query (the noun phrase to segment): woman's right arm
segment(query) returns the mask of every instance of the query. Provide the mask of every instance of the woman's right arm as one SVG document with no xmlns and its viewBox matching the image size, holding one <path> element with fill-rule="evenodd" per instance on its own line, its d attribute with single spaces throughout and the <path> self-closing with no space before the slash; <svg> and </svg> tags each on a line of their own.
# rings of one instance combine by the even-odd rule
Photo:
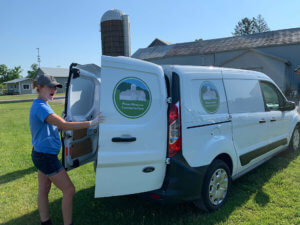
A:
<svg viewBox="0 0 300 225">
<path fill-rule="evenodd" d="M 57 126 L 59 130 L 75 130 L 87 128 L 91 126 L 94 126 L 99 124 L 103 119 L 99 114 L 95 119 L 91 121 L 75 122 L 70 122 L 66 121 L 61 117 L 53 113 L 54 114 L 50 114 L 46 119 L 46 123 L 47 122 L 50 124 Z"/>
</svg>

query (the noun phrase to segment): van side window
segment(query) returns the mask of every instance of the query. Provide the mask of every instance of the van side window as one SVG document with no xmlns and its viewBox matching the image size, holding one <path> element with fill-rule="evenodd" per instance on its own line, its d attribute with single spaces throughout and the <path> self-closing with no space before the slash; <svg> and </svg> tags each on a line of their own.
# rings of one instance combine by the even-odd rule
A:
<svg viewBox="0 0 300 225">
<path fill-rule="evenodd" d="M 261 81 L 260 83 L 266 106 L 267 110 L 279 110 L 279 109 L 283 102 L 283 95 L 282 97 L 276 87 L 272 84 L 268 82 Z"/>
<path fill-rule="evenodd" d="M 231 79 L 225 79 L 224 82 L 225 85 L 228 102 L 229 110 L 230 113 L 239 113 L 260 112 L 264 112 L 265 110 L 262 94 L 259 84 L 259 80 L 251 80 Z"/>
</svg>

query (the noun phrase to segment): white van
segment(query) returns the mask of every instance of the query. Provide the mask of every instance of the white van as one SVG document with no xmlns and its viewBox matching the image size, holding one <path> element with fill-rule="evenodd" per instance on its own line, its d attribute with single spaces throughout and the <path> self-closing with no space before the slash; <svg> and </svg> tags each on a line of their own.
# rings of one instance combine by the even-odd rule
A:
<svg viewBox="0 0 300 225">
<path fill-rule="evenodd" d="M 232 179 L 235 179 L 256 167 L 287 147 L 295 151 L 299 149 L 299 123 L 300 119 L 293 102 L 289 102 L 271 79 L 262 73 L 235 69 L 193 66 L 161 66 L 132 58 L 102 56 L 102 69 L 95 65 L 71 65 L 66 97 L 64 116 L 67 121 L 75 121 L 92 120 L 100 111 L 106 120 L 100 126 L 77 131 L 67 131 L 62 134 L 63 146 L 63 163 L 66 169 L 70 170 L 89 162 L 96 161 L 96 174 L 95 197 L 106 197 L 142 193 L 161 202 L 193 201 L 195 205 L 211 212 L 221 207 L 226 200 Z"/>
</svg>

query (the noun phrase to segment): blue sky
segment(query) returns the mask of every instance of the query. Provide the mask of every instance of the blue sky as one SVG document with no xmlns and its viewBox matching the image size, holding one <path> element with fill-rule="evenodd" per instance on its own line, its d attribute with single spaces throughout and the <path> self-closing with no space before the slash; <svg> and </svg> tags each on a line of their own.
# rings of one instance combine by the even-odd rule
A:
<svg viewBox="0 0 300 225">
<path fill-rule="evenodd" d="M 234 28 L 238 21 L 245 17 L 255 17 L 260 13 L 268 24 L 271 30 L 275 30 L 300 27 L 300 0 L 294 0 L 204 0 L 107 0 L 30 0 L 0 0 L 0 64 L 5 64 L 9 67 L 21 66 L 23 70 L 22 76 L 26 76 L 31 64 L 37 62 L 37 47 L 40 47 L 41 67 L 68 67 L 70 63 L 75 62 L 83 64 L 90 63 L 100 64 L 101 51 L 99 26 L 101 17 L 108 9 L 119 9 L 129 15 L 131 30 L 131 52 L 134 53 L 137 49 L 148 46 L 156 37 L 173 43 L 188 42 L 197 38 L 212 39 L 232 36 Z"/>
</svg>

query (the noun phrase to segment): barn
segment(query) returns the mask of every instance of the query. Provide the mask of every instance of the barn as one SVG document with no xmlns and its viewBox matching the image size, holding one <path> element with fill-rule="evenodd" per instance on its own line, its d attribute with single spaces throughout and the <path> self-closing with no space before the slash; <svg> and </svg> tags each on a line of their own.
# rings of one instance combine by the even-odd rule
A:
<svg viewBox="0 0 300 225">
<path fill-rule="evenodd" d="M 190 42 L 173 44 L 156 38 L 147 48 L 139 48 L 131 57 L 144 60 L 158 64 L 168 64 L 189 65 L 210 66 L 235 68 L 259 71 L 264 73 L 271 77 L 284 92 L 288 95 L 292 91 L 300 93 L 300 79 L 295 70 L 300 64 L 300 28 L 294 28 L 240 36 Z"/>
</svg>

